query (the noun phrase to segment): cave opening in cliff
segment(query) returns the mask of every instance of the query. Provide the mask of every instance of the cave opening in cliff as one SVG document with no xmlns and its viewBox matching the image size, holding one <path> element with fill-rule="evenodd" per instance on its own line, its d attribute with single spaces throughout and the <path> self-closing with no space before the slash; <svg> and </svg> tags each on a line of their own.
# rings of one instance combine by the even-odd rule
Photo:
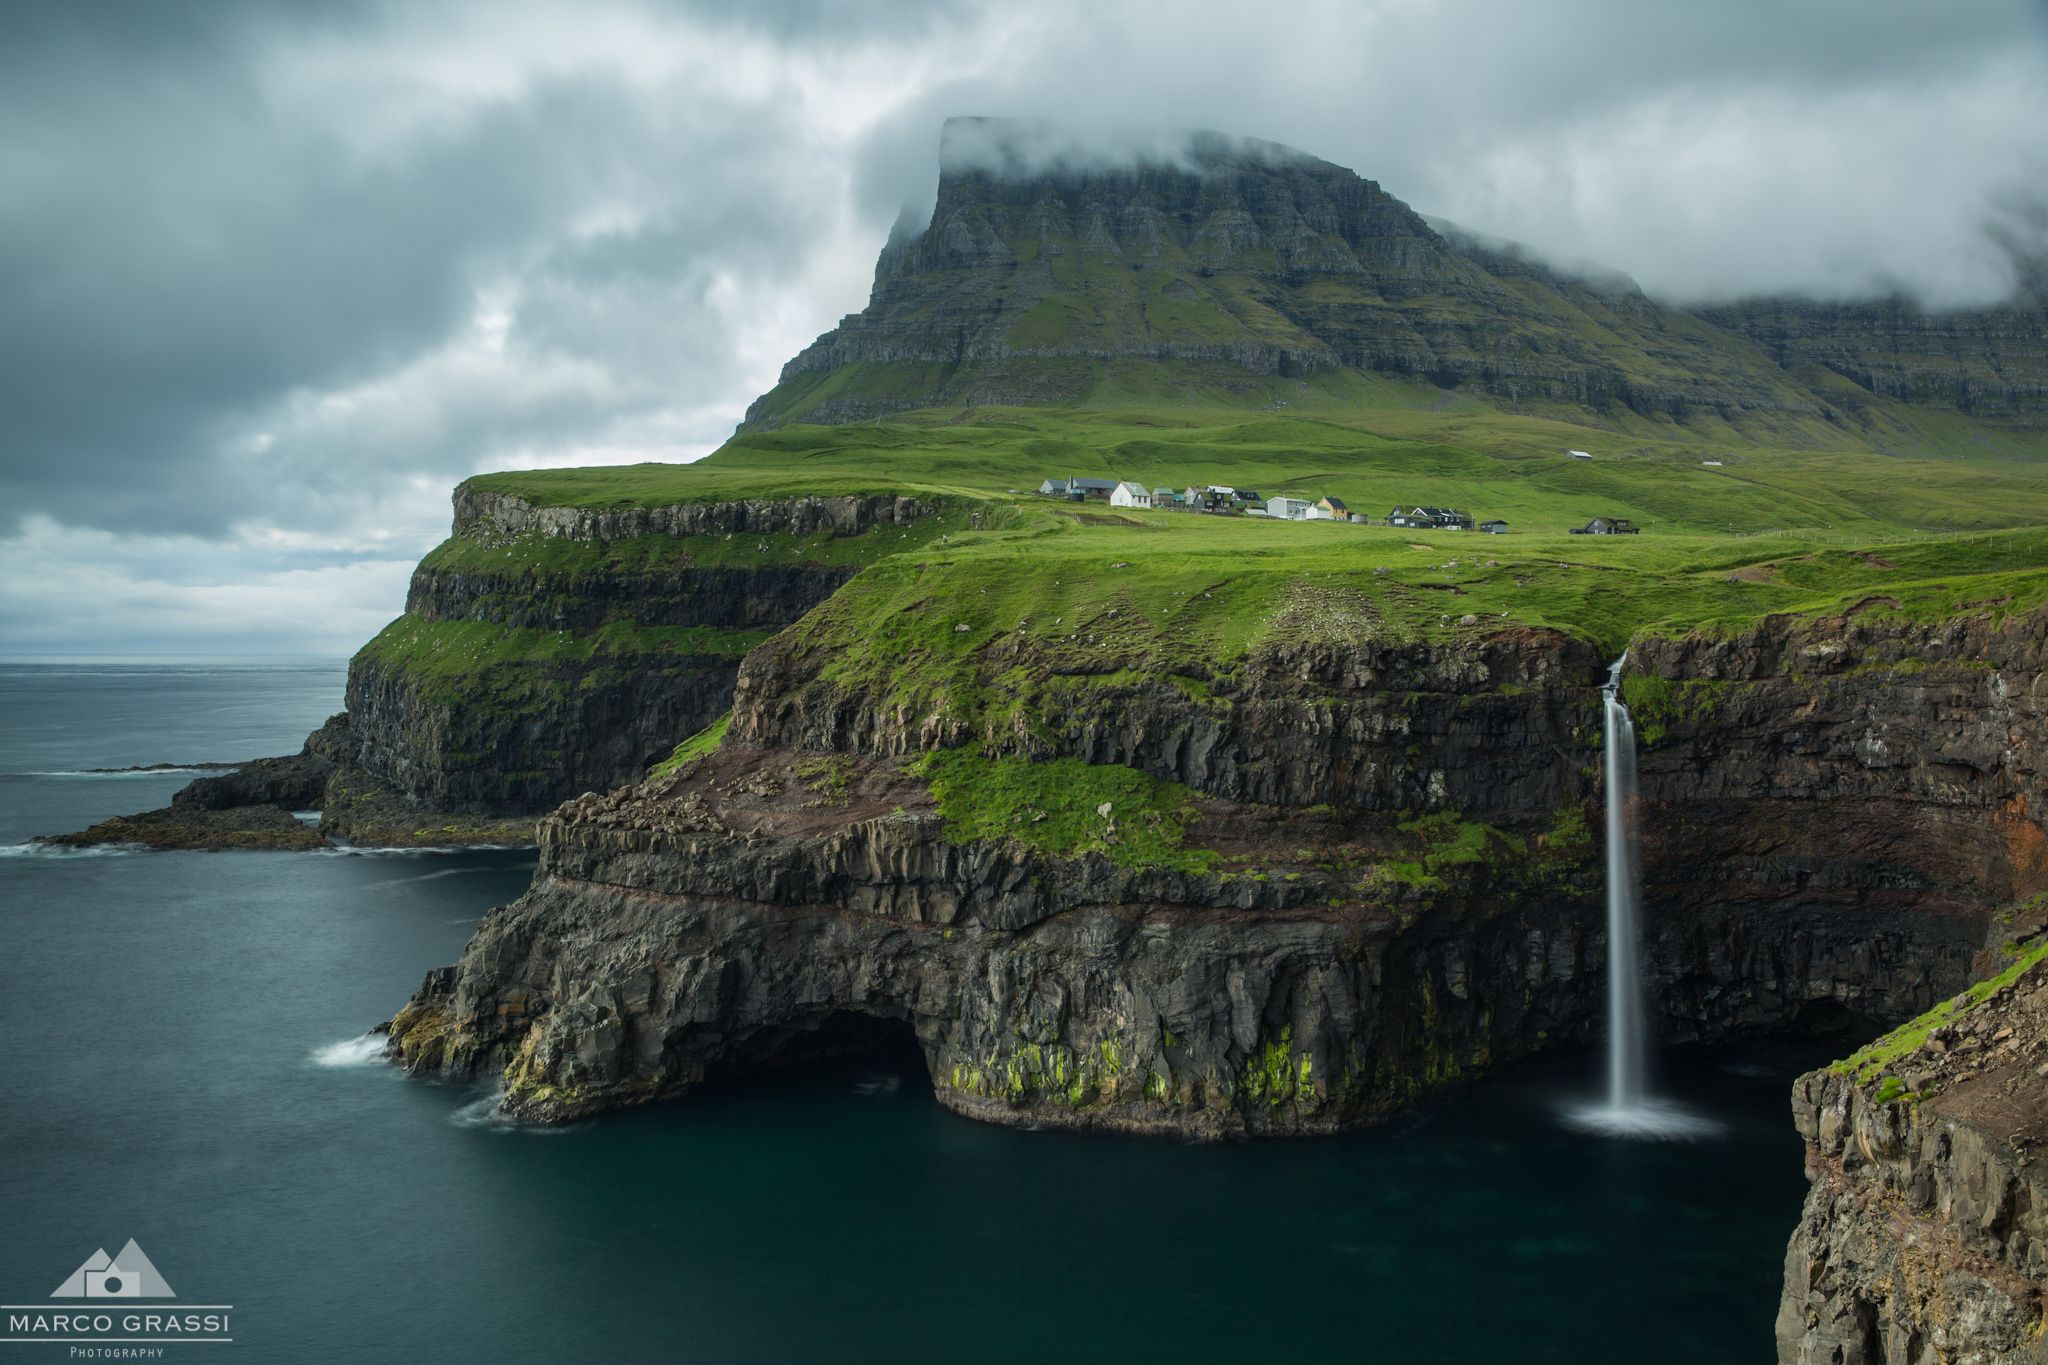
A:
<svg viewBox="0 0 2048 1365">
<path fill-rule="evenodd" d="M 909 1019 L 835 1008 L 812 1018 L 795 1020 L 754 1037 L 724 1066 L 714 1068 L 707 1079 L 716 1086 L 743 1085 L 753 1079 L 844 1087 L 866 1095 L 931 1095 L 932 1084 L 925 1054 Z"/>
</svg>

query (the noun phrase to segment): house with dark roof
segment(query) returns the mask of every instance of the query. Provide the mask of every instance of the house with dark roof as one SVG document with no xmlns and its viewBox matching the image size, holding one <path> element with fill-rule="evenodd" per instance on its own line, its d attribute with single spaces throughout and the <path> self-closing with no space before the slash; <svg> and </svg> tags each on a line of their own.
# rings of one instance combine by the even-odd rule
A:
<svg viewBox="0 0 2048 1365">
<path fill-rule="evenodd" d="M 1505 520 L 1491 519 L 1479 523 L 1476 529 L 1482 533 L 1499 534 L 1506 534 L 1509 528 Z"/>
<path fill-rule="evenodd" d="M 1042 495 L 1077 500 L 1107 500 L 1118 484 L 1118 480 L 1069 477 L 1051 477 L 1043 481 L 1037 491 Z"/>
<path fill-rule="evenodd" d="M 1325 496 L 1317 501 L 1307 512 L 1307 519 L 1348 521 L 1351 515 L 1350 510 L 1342 499 L 1331 496 Z"/>
<path fill-rule="evenodd" d="M 1571 528 L 1571 534 L 1607 535 L 1640 534 L 1640 529 L 1630 520 L 1621 518 L 1595 517 L 1583 527 Z"/>
<path fill-rule="evenodd" d="M 1455 509 L 1420 505 L 1403 507 L 1398 505 L 1390 512 L 1387 524 L 1391 526 L 1420 529 L 1470 530 L 1473 524 L 1470 516 Z"/>
</svg>

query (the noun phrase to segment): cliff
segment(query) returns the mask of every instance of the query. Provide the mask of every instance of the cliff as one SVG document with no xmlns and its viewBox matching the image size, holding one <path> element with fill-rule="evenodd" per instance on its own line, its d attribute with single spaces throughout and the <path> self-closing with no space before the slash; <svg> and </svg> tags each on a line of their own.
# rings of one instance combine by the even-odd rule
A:
<svg viewBox="0 0 2048 1365">
<path fill-rule="evenodd" d="M 404 614 L 351 660 L 346 692 L 350 746 L 343 777 L 327 802 L 328 828 L 356 839 L 439 842 L 497 835 L 508 817 L 531 817 L 574 795 L 627 783 L 727 710 L 740 657 L 827 597 L 857 570 L 862 536 L 910 527 L 932 510 L 914 499 L 891 496 L 714 501 L 651 506 L 543 506 L 471 483 L 456 491 L 453 537 L 425 558 L 413 576 Z M 907 543 L 892 534 L 887 551 Z"/>
<path fill-rule="evenodd" d="M 540 872 L 526 897 L 487 916 L 459 965 L 436 972 L 392 1025 L 394 1051 L 416 1070 L 504 1076 L 508 1109 L 545 1120 L 685 1093 L 706 1079 L 799 1056 L 881 1022 L 915 1033 L 943 1104 L 987 1120 L 1204 1136 L 1327 1131 L 1356 1124 L 1596 1024 L 1604 937 L 1586 815 L 1596 792 L 1598 654 L 1559 632 L 1518 631 L 1431 644 L 1275 644 L 1189 686 L 1108 666 L 1081 687 L 1052 687 L 1017 653 L 979 650 L 982 667 L 1028 695 L 922 709 L 834 681 L 843 661 L 816 646 L 828 612 L 748 656 L 722 744 L 635 788 L 570 802 L 542 822 Z M 1850 617 L 1767 621 L 1748 631 L 1643 642 L 1638 684 L 1695 700 L 1667 706 L 1644 764 L 1652 978 L 1666 1036 L 1697 1038 L 1915 1013 L 1963 985 L 1992 907 L 2043 884 L 2041 751 L 2037 679 L 2048 615 L 1923 626 Z M 1725 839 L 1697 840 L 1693 821 L 1725 825 Z"/>
<path fill-rule="evenodd" d="M 1913 1365 L 1932 1360 L 1958 1365 L 2048 1361 L 2043 1292 L 2048 1292 L 2048 1170 L 2040 1159 L 2048 1103 L 2048 942 L 2006 942 L 2004 970 L 1834 1067 L 1802 1077 L 1793 1094 L 1793 1115 L 1806 1142 L 1810 1193 L 1787 1254 L 1777 1339 L 1783 1365 Z"/>
<path fill-rule="evenodd" d="M 1846 377 L 1872 395 L 1915 406 L 1951 410 L 1990 423 L 2039 432 L 2048 416 L 2048 297 L 2035 291 L 2005 306 L 1977 310 L 1929 311 L 1904 298 L 1835 303 L 1782 299 L 1759 299 L 1696 310 L 1702 318 L 1751 340 L 1786 368 L 1817 367 Z"/>
</svg>

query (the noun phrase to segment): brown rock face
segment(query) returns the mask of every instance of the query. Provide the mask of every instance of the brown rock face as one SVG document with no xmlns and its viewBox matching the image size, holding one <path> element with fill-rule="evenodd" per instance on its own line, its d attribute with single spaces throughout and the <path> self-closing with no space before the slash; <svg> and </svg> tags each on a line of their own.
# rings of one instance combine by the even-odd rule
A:
<svg viewBox="0 0 2048 1365">
<path fill-rule="evenodd" d="M 919 1038 L 942 1102 L 979 1118 L 1198 1136 L 1326 1131 L 1368 1121 L 1494 1063 L 1597 1028 L 1604 935 L 1587 809 L 1597 798 L 1598 661 L 1581 643 L 1544 632 L 1434 645 L 1279 650 L 1213 681 L 1203 699 L 1144 682 L 1106 687 L 1031 733 L 975 734 L 955 718 L 898 713 L 841 690 L 782 640 L 754 652 L 742 670 L 726 747 L 671 778 L 567 804 L 541 823 L 542 867 L 530 894 L 486 918 L 460 964 L 433 975 L 393 1028 L 397 1053 L 419 1069 L 505 1075 L 511 1109 L 546 1120 L 685 1092 L 709 1076 L 769 1064 L 823 1044 L 851 1018 L 894 1020 Z M 2041 888 L 2043 615 L 1927 627 L 1847 619 L 1771 623 L 1732 638 L 1644 643 L 1639 683 L 1651 975 L 1661 1035 L 1682 1040 L 1919 1012 L 1964 984 L 1993 908 Z M 1193 789 L 1187 845 L 1216 852 L 1227 872 L 1191 872 L 1035 851 L 1024 827 L 1016 840 L 956 842 L 904 760 L 936 746 L 1126 765 Z M 1478 856 L 1425 874 L 1399 873 L 1407 821 L 1428 811 L 1494 827 Z"/>
</svg>

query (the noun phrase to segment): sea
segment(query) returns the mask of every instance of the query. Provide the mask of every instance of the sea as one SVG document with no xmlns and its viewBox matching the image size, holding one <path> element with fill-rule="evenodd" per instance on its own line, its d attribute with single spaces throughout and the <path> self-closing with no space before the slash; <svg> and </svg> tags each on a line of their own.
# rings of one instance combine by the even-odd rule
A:
<svg viewBox="0 0 2048 1365">
<path fill-rule="evenodd" d="M 536 863 L 532 851 L 333 849 L 311 853 L 48 851 L 27 840 L 166 802 L 188 775 L 93 770 L 286 754 L 342 702 L 341 659 L 0 660 L 0 1299 L 15 1313 L 112 1306 L 49 1297 L 83 1264 L 135 1242 L 182 1305 L 222 1305 L 230 1342 L 171 1339 L 160 1358 L 176 1362 L 1227 1362 L 1740 1363 L 1769 1361 L 1785 1248 L 1805 1192 L 1788 1082 L 1834 1048 L 1784 1040 L 1659 1056 L 1658 1087 L 1719 1126 L 1687 1142 L 1588 1136 L 1559 1117 L 1599 1088 L 1602 1060 L 1593 1050 L 1554 1053 L 1377 1130 L 1344 1137 L 1213 1145 L 990 1127 L 941 1110 L 914 1051 L 847 1059 L 553 1130 L 497 1122 L 488 1092 L 408 1078 L 380 1061 L 369 1030 L 400 1007 L 430 969 L 456 961 L 480 914 L 520 894 Z M 98 1357 L 8 1340 L 0 1362 Z"/>
</svg>

